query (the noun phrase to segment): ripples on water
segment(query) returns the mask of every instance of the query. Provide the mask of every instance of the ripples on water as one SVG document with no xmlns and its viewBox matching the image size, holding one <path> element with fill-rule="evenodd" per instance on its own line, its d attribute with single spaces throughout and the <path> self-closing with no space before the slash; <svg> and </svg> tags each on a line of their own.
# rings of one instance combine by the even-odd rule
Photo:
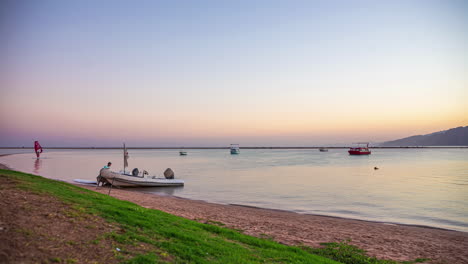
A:
<svg viewBox="0 0 468 264">
<path fill-rule="evenodd" d="M 185 180 L 186 186 L 179 188 L 148 188 L 135 190 L 209 201 L 213 202 L 238 204 L 295 211 L 302 213 L 320 214 L 368 220 L 432 226 L 464 231 L 468 231 L 468 149 L 375 149 L 370 156 L 349 156 L 345 149 L 330 149 L 328 153 L 315 150 L 241 150 L 241 155 L 230 155 L 228 150 L 188 150 L 188 156 L 179 156 L 178 150 L 130 150 L 130 170 L 134 167 L 143 168 L 160 176 L 168 166 L 175 170 L 176 176 Z M 39 161 L 31 153 L 0 157 L 0 161 L 16 169 L 53 178 L 70 181 L 76 178 L 93 180 L 96 176 L 100 168 L 109 161 L 113 162 L 114 170 L 120 170 L 123 162 L 122 152 L 118 150 L 70 150 L 46 151 Z"/>
</svg>

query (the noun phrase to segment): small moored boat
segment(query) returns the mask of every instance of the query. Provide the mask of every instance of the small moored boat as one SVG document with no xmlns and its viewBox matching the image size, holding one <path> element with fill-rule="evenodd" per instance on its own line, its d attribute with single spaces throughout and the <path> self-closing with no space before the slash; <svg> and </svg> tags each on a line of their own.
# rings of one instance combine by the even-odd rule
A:
<svg viewBox="0 0 468 264">
<path fill-rule="evenodd" d="M 326 148 L 321 147 L 320 149 L 319 147 L 319 151 L 322 152 L 328 152 L 328 149 Z"/>
<path fill-rule="evenodd" d="M 240 152 L 239 144 L 231 144 L 230 147 L 230 153 L 233 154 L 239 154 Z"/>
<path fill-rule="evenodd" d="M 183 146 L 179 151 L 179 155 L 182 156 L 186 156 L 187 154 L 187 150 L 186 152 Z"/>
<path fill-rule="evenodd" d="M 359 143 L 354 143 L 358 145 L 355 147 L 351 147 L 348 152 L 351 155 L 367 155 L 371 154 L 371 151 L 369 149 L 369 143 L 367 142 L 361 142 Z"/>
</svg>

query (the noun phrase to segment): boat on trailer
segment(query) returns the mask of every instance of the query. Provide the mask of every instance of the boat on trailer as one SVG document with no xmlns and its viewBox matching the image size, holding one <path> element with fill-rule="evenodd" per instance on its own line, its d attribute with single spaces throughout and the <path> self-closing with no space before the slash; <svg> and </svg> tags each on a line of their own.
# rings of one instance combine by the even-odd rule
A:
<svg viewBox="0 0 468 264">
<path fill-rule="evenodd" d="M 145 170 L 140 171 L 138 168 L 134 168 L 131 172 L 125 170 L 126 167 L 128 167 L 128 153 L 124 143 L 124 170 L 117 172 L 112 171 L 108 168 L 102 168 L 97 178 L 97 184 L 110 185 L 121 187 L 155 187 L 178 186 L 184 186 L 184 180 L 178 179 L 174 179 L 174 173 L 169 167 L 164 173 L 164 178 L 151 175 Z"/>
<path fill-rule="evenodd" d="M 371 153 L 371 151 L 369 149 L 369 142 L 360 142 L 358 143 L 354 143 L 358 145 L 355 147 L 351 147 L 348 152 L 351 155 L 370 155 Z"/>
</svg>

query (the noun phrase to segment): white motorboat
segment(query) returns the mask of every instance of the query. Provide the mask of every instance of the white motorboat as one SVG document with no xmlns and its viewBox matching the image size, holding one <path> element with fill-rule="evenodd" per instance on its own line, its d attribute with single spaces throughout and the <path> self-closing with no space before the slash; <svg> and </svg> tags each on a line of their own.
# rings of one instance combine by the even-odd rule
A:
<svg viewBox="0 0 468 264">
<path fill-rule="evenodd" d="M 124 170 L 119 172 L 112 171 L 108 168 L 104 168 L 100 170 L 99 176 L 97 176 L 97 184 L 103 183 L 121 187 L 153 187 L 176 186 L 184 186 L 184 181 L 179 179 L 174 179 L 174 173 L 169 167 L 164 173 L 164 177 L 150 176 L 147 171 L 144 170 L 140 172 L 137 168 L 133 169 L 131 173 L 125 170 L 126 167 L 128 167 L 128 153 L 124 143 Z"/>
<path fill-rule="evenodd" d="M 239 144 L 231 144 L 230 147 L 230 153 L 233 154 L 239 154 L 240 152 Z"/>
<path fill-rule="evenodd" d="M 100 174 L 98 177 L 98 183 L 100 182 L 99 177 L 103 177 L 101 179 L 112 185 L 122 187 L 153 187 L 176 186 L 184 186 L 184 180 L 178 179 L 164 178 L 155 176 L 151 176 L 146 173 L 146 171 L 140 172 L 134 169 L 132 173 L 120 171 L 121 172 L 114 172 L 109 169 L 101 169 Z"/>
</svg>

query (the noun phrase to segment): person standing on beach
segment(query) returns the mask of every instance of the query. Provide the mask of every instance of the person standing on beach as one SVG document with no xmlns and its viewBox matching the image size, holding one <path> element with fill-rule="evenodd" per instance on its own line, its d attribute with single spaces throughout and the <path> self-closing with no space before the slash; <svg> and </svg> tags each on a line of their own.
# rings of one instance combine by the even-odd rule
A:
<svg viewBox="0 0 468 264">
<path fill-rule="evenodd" d="M 110 169 L 110 168 L 112 164 L 111 162 L 108 162 L 106 166 L 102 167 L 105 169 Z"/>
<path fill-rule="evenodd" d="M 41 146 L 38 141 L 35 141 L 34 143 L 34 147 L 37 158 L 41 157 L 40 156 L 40 153 L 44 152 L 43 151 L 43 150 Z"/>
</svg>

